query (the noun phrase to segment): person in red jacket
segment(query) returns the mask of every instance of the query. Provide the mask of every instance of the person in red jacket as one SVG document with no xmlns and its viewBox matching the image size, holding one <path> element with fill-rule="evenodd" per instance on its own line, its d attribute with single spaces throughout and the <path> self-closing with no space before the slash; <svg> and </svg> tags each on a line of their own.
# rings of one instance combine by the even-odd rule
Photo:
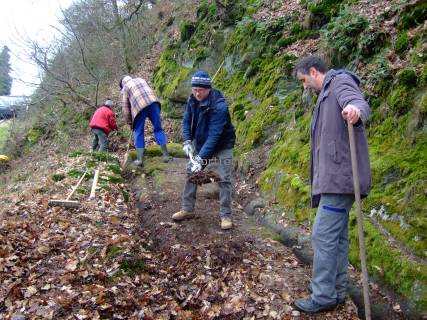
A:
<svg viewBox="0 0 427 320">
<path fill-rule="evenodd" d="M 94 136 L 92 144 L 92 150 L 95 151 L 99 144 L 99 151 L 106 151 L 108 146 L 108 136 L 110 132 L 114 130 L 119 130 L 116 121 L 115 114 L 112 110 L 113 102 L 109 98 L 105 103 L 105 104 L 99 107 L 95 112 L 91 120 L 89 125 Z"/>
</svg>

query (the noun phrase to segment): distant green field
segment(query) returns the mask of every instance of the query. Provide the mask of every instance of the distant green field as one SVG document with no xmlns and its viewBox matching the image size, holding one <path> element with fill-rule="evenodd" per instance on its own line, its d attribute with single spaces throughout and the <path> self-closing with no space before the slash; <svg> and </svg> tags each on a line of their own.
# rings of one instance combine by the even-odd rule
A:
<svg viewBox="0 0 427 320">
<path fill-rule="evenodd" d="M 12 121 L 5 121 L 0 123 L 0 153 L 1 153 L 3 149 L 9 133 L 9 129 L 11 122 Z"/>
</svg>

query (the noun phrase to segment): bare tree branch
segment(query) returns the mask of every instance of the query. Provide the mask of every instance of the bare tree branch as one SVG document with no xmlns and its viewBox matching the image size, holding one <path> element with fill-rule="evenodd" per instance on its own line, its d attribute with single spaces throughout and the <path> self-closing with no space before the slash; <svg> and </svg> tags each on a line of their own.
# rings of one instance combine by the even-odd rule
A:
<svg viewBox="0 0 427 320">
<path fill-rule="evenodd" d="M 93 72 L 92 70 L 87 64 L 83 47 L 79 38 L 71 23 L 65 13 L 61 6 L 60 8 L 64 18 L 77 42 L 78 45 L 80 50 L 83 65 L 88 72 L 93 78 L 96 82 L 96 89 L 97 87 L 98 89 L 100 80 L 99 79 Z M 98 101 L 98 90 L 97 88 L 95 95 L 95 105 L 97 105 Z"/>
<path fill-rule="evenodd" d="M 90 99 L 80 94 L 74 87 L 71 83 L 59 75 L 55 73 L 51 70 L 48 65 L 48 61 L 47 52 L 42 49 L 35 43 L 33 43 L 34 47 L 33 59 L 38 65 L 40 67 L 55 80 L 62 83 L 82 102 L 89 106 L 92 106 Z M 38 58 L 38 53 L 42 54 L 42 58 Z"/>
</svg>

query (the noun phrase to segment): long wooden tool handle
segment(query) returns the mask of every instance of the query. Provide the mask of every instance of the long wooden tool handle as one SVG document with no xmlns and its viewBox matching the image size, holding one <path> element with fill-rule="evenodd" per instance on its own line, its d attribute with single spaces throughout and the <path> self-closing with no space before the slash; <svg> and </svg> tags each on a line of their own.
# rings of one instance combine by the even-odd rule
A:
<svg viewBox="0 0 427 320">
<path fill-rule="evenodd" d="M 95 197 L 95 191 L 97 184 L 99 174 L 99 170 L 97 168 L 95 171 L 92 187 L 89 199 L 94 199 Z"/>
<path fill-rule="evenodd" d="M 87 170 L 86 170 L 78 182 L 74 187 L 70 194 L 67 196 L 66 201 L 68 201 L 76 190 L 81 183 L 87 173 Z"/>
<path fill-rule="evenodd" d="M 355 199 L 357 210 L 358 233 L 360 254 L 362 270 L 362 277 L 363 289 L 365 312 L 365 320 L 371 320 L 371 312 L 369 296 L 367 262 L 365 246 L 364 238 L 363 225 L 363 217 L 361 207 L 360 187 L 359 180 L 358 167 L 356 155 L 356 150 L 353 124 L 348 120 L 348 129 L 350 145 L 350 149 L 352 168 L 355 195 Z"/>
<path fill-rule="evenodd" d="M 131 127 L 131 129 L 130 136 L 129 136 L 127 148 L 126 154 L 128 154 L 130 147 L 132 142 L 133 134 L 132 135 L 133 131 Z"/>
<path fill-rule="evenodd" d="M 124 168 L 127 164 L 129 153 L 130 147 L 132 140 L 133 134 L 132 136 L 133 131 L 131 127 L 130 137 L 129 135 L 128 143 L 125 155 L 123 160 L 121 164 L 122 169 L 124 169 Z"/>
</svg>

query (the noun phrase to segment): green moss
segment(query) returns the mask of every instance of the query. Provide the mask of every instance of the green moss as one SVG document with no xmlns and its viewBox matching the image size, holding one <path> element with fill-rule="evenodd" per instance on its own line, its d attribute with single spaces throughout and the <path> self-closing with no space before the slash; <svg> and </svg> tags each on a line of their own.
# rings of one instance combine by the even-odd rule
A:
<svg viewBox="0 0 427 320">
<path fill-rule="evenodd" d="M 399 115 L 402 115 L 409 111 L 414 105 L 414 100 L 413 102 L 414 97 L 415 89 L 409 89 L 404 86 L 398 86 L 393 89 L 387 100 L 390 109 Z"/>
<path fill-rule="evenodd" d="M 73 178 L 79 178 L 83 175 L 84 171 L 75 169 L 71 169 L 71 170 L 67 172 L 67 175 Z"/>
<path fill-rule="evenodd" d="M 90 192 L 90 188 L 88 187 L 80 186 L 76 189 L 76 193 L 84 195 L 88 195 Z"/>
<path fill-rule="evenodd" d="M 124 189 L 121 189 L 123 197 L 125 203 L 128 203 L 130 198 L 130 195 L 128 191 Z"/>
<path fill-rule="evenodd" d="M 12 121 L 6 121 L 6 122 L 0 123 L 0 154 L 3 149 L 9 136 L 9 133 Z"/>
<path fill-rule="evenodd" d="M 427 64 L 424 64 L 424 65 L 419 78 L 419 82 L 420 86 L 426 86 L 427 84 Z"/>
<path fill-rule="evenodd" d="M 182 144 L 178 143 L 168 143 L 167 146 L 168 152 L 169 152 L 171 156 L 179 158 L 186 158 L 186 156 L 183 150 L 182 149 Z M 162 156 L 162 154 L 159 146 L 157 145 L 153 145 L 148 147 L 147 147 L 144 154 L 145 157 L 157 157 Z"/>
<path fill-rule="evenodd" d="M 124 273 L 130 277 L 134 277 L 135 275 L 142 274 L 144 271 L 144 260 L 141 258 L 125 258 L 120 265 L 121 271 L 122 269 Z"/>
<path fill-rule="evenodd" d="M 119 184 L 124 182 L 124 180 L 121 176 L 109 175 L 104 175 L 100 177 L 99 180 L 100 181 L 116 184 Z"/>
<path fill-rule="evenodd" d="M 419 106 L 419 110 L 423 118 L 423 120 L 426 119 L 427 115 L 427 91 L 426 93 L 425 91 L 420 100 Z"/>
<path fill-rule="evenodd" d="M 94 151 L 90 153 L 93 159 L 97 161 L 111 163 L 109 162 L 119 163 L 119 161 L 117 158 L 117 156 L 107 152 Z"/>
<path fill-rule="evenodd" d="M 115 174 L 119 175 L 123 172 L 122 171 L 121 167 L 117 164 L 109 164 L 106 166 L 107 170 L 113 171 L 112 172 Z"/>
<path fill-rule="evenodd" d="M 52 176 L 52 180 L 56 182 L 63 180 L 66 176 L 65 175 L 61 173 L 62 174 L 53 174 Z"/>
<path fill-rule="evenodd" d="M 420 1 L 406 7 L 402 13 L 401 13 L 398 25 L 398 28 L 404 30 L 412 28 L 424 22 L 427 15 L 427 3 L 424 1 Z"/>
<path fill-rule="evenodd" d="M 368 210 L 373 207 L 378 209 L 382 204 L 390 214 L 398 213 L 403 217 L 409 228 L 400 228 L 399 223 L 383 221 L 384 226 L 397 238 L 411 248 L 417 255 L 424 257 L 427 249 L 427 238 L 420 241 L 413 241 L 414 237 L 425 232 L 421 222 L 425 219 L 424 214 L 427 204 L 427 200 L 422 194 L 427 187 L 427 183 L 424 178 L 427 174 L 427 169 L 425 165 L 425 159 L 427 159 L 427 134 L 407 131 L 412 120 L 410 113 L 400 117 L 389 117 L 373 126 L 369 133 L 369 141 L 372 171 L 373 175 L 373 188 L 371 194 L 364 202 L 364 207 Z"/>
<path fill-rule="evenodd" d="M 179 27 L 181 39 L 182 42 L 189 40 L 193 34 L 195 30 L 195 27 L 191 20 L 185 19 L 179 24 Z"/>
<path fill-rule="evenodd" d="M 26 139 L 30 146 L 31 146 L 37 143 L 46 132 L 44 127 L 35 127 L 31 128 L 27 135 Z"/>
<path fill-rule="evenodd" d="M 326 51 L 331 60 L 333 65 L 343 66 L 355 59 L 361 54 L 360 49 L 354 50 L 357 48 L 361 38 L 369 24 L 366 18 L 349 11 L 345 10 L 339 16 L 335 18 L 327 25 L 327 29 L 321 30 L 322 40 L 322 46 Z"/>
<path fill-rule="evenodd" d="M 172 26 L 173 22 L 174 24 L 175 18 L 176 17 L 170 16 L 167 20 L 165 24 L 165 25 L 169 27 L 170 26 Z"/>
<path fill-rule="evenodd" d="M 165 169 L 167 166 L 167 164 L 163 163 L 160 158 L 155 158 L 151 159 L 144 161 L 144 173 L 148 176 L 154 176 L 165 170 Z"/>
<path fill-rule="evenodd" d="M 407 32 L 406 31 L 399 34 L 398 38 L 395 43 L 394 48 L 395 48 L 395 52 L 400 55 L 404 54 L 407 51 L 409 47 L 409 41 Z"/>
<path fill-rule="evenodd" d="M 78 157 L 84 154 L 83 153 L 83 152 L 79 150 L 77 150 L 73 151 L 70 155 L 70 157 L 75 158 L 73 157 Z"/>
<path fill-rule="evenodd" d="M 416 87 L 417 83 L 417 77 L 416 72 L 414 68 L 408 68 L 401 71 L 397 74 L 398 84 L 402 86 L 407 86 L 405 87 L 411 88 Z"/>
<path fill-rule="evenodd" d="M 202 47 L 198 48 L 197 48 L 195 52 L 195 61 L 198 62 L 203 60 L 207 57 L 208 51 L 208 50 Z"/>
<path fill-rule="evenodd" d="M 381 31 L 377 31 L 375 27 L 370 26 L 360 37 L 358 47 L 359 45 L 358 52 L 362 58 L 366 59 L 379 52 L 385 47 L 387 46 L 387 37 L 385 33 Z"/>
<path fill-rule="evenodd" d="M 369 273 L 374 274 L 382 278 L 397 291 L 408 297 L 422 310 L 427 310 L 427 300 L 426 289 L 422 284 L 427 282 L 427 269 L 423 266 L 409 260 L 397 250 L 389 246 L 387 241 L 381 235 L 372 224 L 365 221 L 364 224 L 365 242 L 368 262 Z M 352 214 L 350 218 L 350 225 L 353 226 L 350 230 L 350 253 L 349 257 L 352 264 L 356 265 L 360 268 L 360 257 L 358 245 L 358 239 L 356 223 L 356 217 Z"/>
<path fill-rule="evenodd" d="M 118 246 L 114 245 L 110 245 L 112 246 L 108 246 L 105 257 L 105 261 L 107 261 L 107 262 L 122 254 L 124 252 L 122 248 Z"/>
<path fill-rule="evenodd" d="M 354 1 L 338 0 L 328 0 L 316 1 L 304 0 L 300 2 L 312 13 L 311 24 L 311 28 L 319 28 L 330 21 L 333 17 L 337 16 L 340 11 L 342 4 L 355 2 Z"/>
</svg>

